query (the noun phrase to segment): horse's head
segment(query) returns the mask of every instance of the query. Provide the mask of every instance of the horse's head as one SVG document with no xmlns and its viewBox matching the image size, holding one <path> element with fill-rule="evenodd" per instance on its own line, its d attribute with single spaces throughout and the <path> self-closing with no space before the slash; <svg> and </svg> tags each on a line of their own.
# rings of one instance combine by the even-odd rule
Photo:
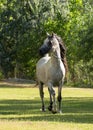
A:
<svg viewBox="0 0 93 130">
<path fill-rule="evenodd" d="M 43 56 L 48 53 L 51 52 L 52 53 L 56 51 L 58 51 L 60 53 L 61 59 L 65 67 L 65 68 L 67 72 L 68 68 L 66 58 L 66 49 L 62 40 L 61 37 L 57 36 L 56 34 L 52 33 L 52 35 L 48 34 L 47 33 L 47 38 L 45 39 L 43 44 L 40 48 L 39 51 L 41 56 Z"/>
<path fill-rule="evenodd" d="M 47 34 L 47 38 L 45 39 L 43 44 L 40 48 L 39 50 L 40 54 L 40 55 L 44 56 L 46 54 L 50 52 L 55 52 L 55 50 L 59 48 L 59 43 L 57 39 L 55 34 L 53 32 L 52 35 Z"/>
</svg>

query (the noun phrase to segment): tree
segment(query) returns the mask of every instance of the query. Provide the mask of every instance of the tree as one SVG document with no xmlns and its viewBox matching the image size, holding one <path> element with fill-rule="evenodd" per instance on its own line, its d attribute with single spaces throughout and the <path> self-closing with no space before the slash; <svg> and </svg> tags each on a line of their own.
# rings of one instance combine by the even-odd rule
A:
<svg viewBox="0 0 93 130">
<path fill-rule="evenodd" d="M 46 36 L 46 32 L 50 32 L 48 33 L 54 32 L 61 36 L 66 46 L 67 50 L 67 56 L 69 71 L 69 81 L 75 83 L 73 84 L 80 83 L 86 83 L 87 79 L 92 79 L 90 75 L 84 76 L 82 76 L 87 74 L 85 73 L 91 73 L 92 68 L 91 70 L 92 60 L 93 55 L 92 48 L 92 33 L 93 7 L 93 3 L 91 0 L 85 1 L 87 0 L 72 0 L 68 1 L 62 0 L 25 0 L 4 0 L 0 1 L 0 68 L 2 72 L 3 72 L 5 77 L 13 77 L 15 74 L 15 77 L 26 78 L 31 78 L 35 77 L 35 65 L 39 57 L 38 53 L 38 49 L 42 43 Z M 88 53 L 86 55 L 86 53 L 88 49 Z M 84 70 L 85 67 L 85 72 Z"/>
</svg>

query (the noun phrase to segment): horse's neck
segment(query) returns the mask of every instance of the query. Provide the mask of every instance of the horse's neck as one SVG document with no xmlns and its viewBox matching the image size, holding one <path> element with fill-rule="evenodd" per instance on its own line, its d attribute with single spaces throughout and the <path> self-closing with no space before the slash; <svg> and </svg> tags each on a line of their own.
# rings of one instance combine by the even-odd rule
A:
<svg viewBox="0 0 93 130">
<path fill-rule="evenodd" d="M 60 67 L 61 62 L 62 62 L 61 58 L 60 51 L 57 51 L 53 53 L 52 52 L 51 61 L 53 65 L 53 66 Z"/>
</svg>

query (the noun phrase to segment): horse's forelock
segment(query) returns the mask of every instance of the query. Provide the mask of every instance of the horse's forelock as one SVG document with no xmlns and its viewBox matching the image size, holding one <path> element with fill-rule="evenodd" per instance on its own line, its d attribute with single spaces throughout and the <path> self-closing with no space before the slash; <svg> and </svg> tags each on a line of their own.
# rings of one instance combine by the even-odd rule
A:
<svg viewBox="0 0 93 130">
<path fill-rule="evenodd" d="M 50 41 L 49 40 L 47 37 L 44 41 L 44 45 L 48 45 L 46 44 Z"/>
</svg>

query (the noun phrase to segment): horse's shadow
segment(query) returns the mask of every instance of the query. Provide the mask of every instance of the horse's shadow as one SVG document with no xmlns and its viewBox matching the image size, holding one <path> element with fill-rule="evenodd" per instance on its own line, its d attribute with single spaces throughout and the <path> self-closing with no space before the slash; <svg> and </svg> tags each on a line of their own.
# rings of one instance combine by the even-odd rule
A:
<svg viewBox="0 0 93 130">
<path fill-rule="evenodd" d="M 63 104 L 62 102 L 63 108 L 63 113 L 62 115 L 58 114 L 54 114 L 50 113 L 47 109 L 44 113 L 40 111 L 41 103 L 39 99 L 27 100 L 0 100 L 0 114 L 1 119 L 6 119 L 10 120 L 13 119 L 22 120 L 39 121 L 48 121 L 65 122 L 69 122 L 86 123 L 93 123 L 93 98 L 89 97 L 91 98 L 83 97 L 84 98 L 75 97 L 69 97 L 65 98 L 64 96 L 63 100 Z M 46 99 L 46 107 L 48 107 L 48 99 Z"/>
</svg>

